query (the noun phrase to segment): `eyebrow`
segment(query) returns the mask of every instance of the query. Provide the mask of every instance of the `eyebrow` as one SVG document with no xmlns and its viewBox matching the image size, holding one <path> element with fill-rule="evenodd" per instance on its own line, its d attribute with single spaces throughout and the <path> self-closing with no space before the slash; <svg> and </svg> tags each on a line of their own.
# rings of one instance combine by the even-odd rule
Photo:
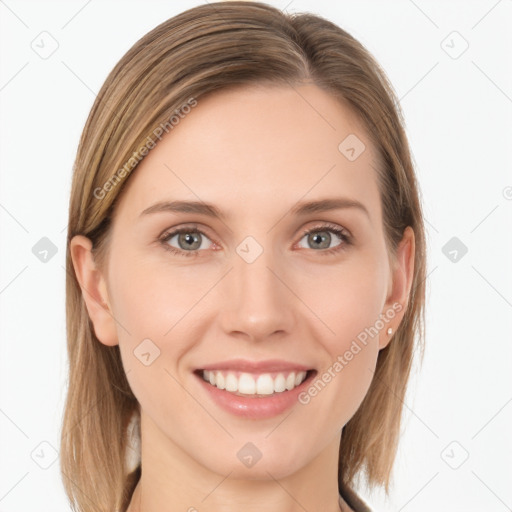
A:
<svg viewBox="0 0 512 512">
<path fill-rule="evenodd" d="M 142 211 L 140 217 L 151 214 L 164 212 L 177 213 L 191 213 L 225 220 L 228 216 L 212 204 L 196 201 L 160 201 Z M 323 212 L 340 209 L 347 209 L 351 208 L 363 212 L 370 219 L 370 215 L 366 207 L 359 201 L 347 198 L 340 197 L 338 198 L 328 198 L 320 200 L 301 202 L 297 203 L 290 211 L 291 215 L 304 216 L 310 214 Z"/>
</svg>

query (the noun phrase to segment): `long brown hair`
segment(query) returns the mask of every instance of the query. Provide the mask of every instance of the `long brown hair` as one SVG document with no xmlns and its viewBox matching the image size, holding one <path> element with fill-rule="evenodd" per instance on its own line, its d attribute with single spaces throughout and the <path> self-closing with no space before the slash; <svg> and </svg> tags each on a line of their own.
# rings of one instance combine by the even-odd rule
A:
<svg viewBox="0 0 512 512">
<path fill-rule="evenodd" d="M 108 76 L 95 101 L 80 140 L 75 163 L 69 209 L 66 294 L 67 342 L 69 361 L 69 383 L 61 436 L 61 469 L 65 488 L 74 510 L 125 511 L 141 470 L 140 466 L 128 475 L 125 464 L 127 424 L 138 405 L 124 373 L 118 346 L 108 347 L 98 341 L 88 315 L 70 255 L 69 242 L 78 233 L 91 239 L 95 256 L 101 268 L 107 251 L 112 215 L 118 198 L 141 156 L 140 148 L 188 102 L 223 89 L 255 83 L 293 85 L 309 81 L 349 104 L 363 122 L 379 156 L 378 176 L 388 254 L 393 256 L 406 226 L 411 226 L 415 235 L 415 254 L 413 282 L 404 318 L 388 346 L 379 353 L 375 375 L 369 390 L 357 412 L 343 428 L 338 477 L 340 487 L 352 484 L 358 475 L 365 475 L 370 485 L 383 485 L 388 489 L 399 436 L 403 400 L 415 350 L 423 347 L 426 262 L 424 228 L 418 188 L 398 100 L 383 71 L 365 48 L 349 34 L 331 22 L 312 14 L 286 14 L 264 3 L 236 1 L 211 3 L 190 9 L 166 21 L 141 38 L 122 58 Z"/>
</svg>

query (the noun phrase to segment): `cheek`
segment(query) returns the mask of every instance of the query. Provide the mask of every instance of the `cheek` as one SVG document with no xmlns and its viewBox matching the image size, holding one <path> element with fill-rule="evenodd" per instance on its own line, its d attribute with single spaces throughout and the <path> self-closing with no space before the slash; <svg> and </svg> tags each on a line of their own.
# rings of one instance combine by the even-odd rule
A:
<svg viewBox="0 0 512 512">
<path fill-rule="evenodd" d="M 318 331 L 327 350 L 333 359 L 339 354 L 350 348 L 352 340 L 357 339 L 370 345 L 377 343 L 380 332 L 375 326 L 383 312 L 382 308 L 386 290 L 386 269 L 381 260 L 376 255 L 377 251 L 372 252 L 368 251 L 348 259 L 336 267 L 327 268 L 308 282 L 304 281 L 301 294 L 307 298 L 307 304 L 323 323 L 323 329 Z M 323 286 L 318 285 L 325 282 Z"/>
<path fill-rule="evenodd" d="M 303 403 L 326 410 L 335 423 L 345 424 L 356 411 L 367 392 L 372 381 L 379 351 L 378 336 L 384 336 L 380 319 L 386 288 L 386 268 L 375 255 L 376 251 L 341 264 L 336 271 L 329 269 L 328 276 L 318 276 L 315 287 L 310 286 L 307 303 L 318 317 L 311 325 L 315 332 L 314 336 L 320 341 L 325 352 L 324 364 L 312 384 L 303 397 Z M 324 287 L 318 287 L 318 283 L 324 281 L 329 285 Z"/>
<path fill-rule="evenodd" d="M 112 266 L 113 270 L 109 276 L 114 297 L 113 306 L 115 317 L 127 330 L 118 328 L 119 334 L 126 340 L 126 330 L 129 332 L 130 343 L 135 343 L 145 338 L 153 338 L 160 341 L 172 338 L 176 328 L 187 322 L 187 315 L 199 301 L 207 289 L 204 278 L 201 287 L 197 278 L 191 273 L 192 266 L 187 268 L 171 267 L 161 262 L 157 264 L 142 257 L 127 254 L 125 258 L 118 258 L 119 264 Z"/>
<path fill-rule="evenodd" d="M 134 252 L 118 250 L 117 254 L 112 251 L 109 279 L 112 301 L 112 308 L 115 319 L 122 359 L 129 383 L 138 400 L 150 409 L 162 406 L 161 397 L 165 396 L 170 407 L 178 401 L 179 389 L 173 377 L 183 382 L 189 377 L 186 356 L 205 337 L 202 329 L 207 328 L 207 323 L 197 321 L 197 315 L 208 301 L 204 301 L 205 295 L 217 278 L 206 271 L 200 272 L 192 265 L 176 266 L 167 265 L 164 257 L 157 262 Z"/>
</svg>

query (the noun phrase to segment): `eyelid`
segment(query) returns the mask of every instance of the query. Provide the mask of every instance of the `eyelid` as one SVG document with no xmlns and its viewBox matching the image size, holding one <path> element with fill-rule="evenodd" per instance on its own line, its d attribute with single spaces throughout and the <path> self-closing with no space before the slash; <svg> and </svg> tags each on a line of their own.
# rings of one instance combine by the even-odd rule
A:
<svg viewBox="0 0 512 512">
<path fill-rule="evenodd" d="M 334 230 L 338 230 L 342 232 L 349 238 L 352 239 L 353 237 L 351 232 L 345 227 L 341 225 L 328 221 L 313 221 L 315 224 L 312 226 L 305 228 L 301 229 L 302 236 L 309 233 L 309 232 L 323 229 L 330 230 L 330 229 Z"/>
<path fill-rule="evenodd" d="M 185 223 L 187 224 L 180 225 L 170 228 L 165 229 L 162 233 L 158 238 L 159 239 L 166 238 L 170 235 L 174 235 L 178 234 L 183 231 L 190 231 L 197 232 L 205 236 L 217 245 L 220 245 L 213 235 L 209 234 L 210 230 L 206 227 L 204 227 L 199 223 Z"/>
<path fill-rule="evenodd" d="M 203 228 L 200 223 L 192 223 L 188 223 L 174 227 L 165 229 L 158 237 L 158 240 L 172 233 L 177 234 L 174 232 L 184 229 L 196 230 L 198 232 L 207 236 L 219 246 L 219 242 L 213 239 L 215 238 L 207 234 L 208 228 Z M 353 238 L 352 233 L 346 227 L 327 221 L 323 221 L 313 221 L 315 225 L 305 228 L 303 228 L 297 233 L 303 236 L 312 230 L 317 229 L 328 228 L 337 229 L 343 231 L 348 237 Z"/>
<path fill-rule="evenodd" d="M 353 237 L 350 231 L 343 226 L 326 221 L 319 221 L 314 225 L 302 230 L 300 238 L 296 244 L 298 244 L 307 234 L 324 231 L 333 232 L 335 236 L 339 239 L 341 243 L 334 247 L 317 251 L 310 249 L 311 251 L 316 252 L 324 256 L 340 253 L 347 249 L 354 244 Z"/>
<path fill-rule="evenodd" d="M 168 240 L 181 233 L 182 232 L 195 232 L 199 233 L 207 238 L 215 245 L 220 246 L 219 242 L 213 237 L 208 234 L 208 229 L 203 228 L 197 223 L 192 223 L 165 229 L 162 234 L 158 236 L 158 241 L 159 241 L 167 245 Z M 198 253 L 202 251 L 184 251 L 182 252 L 194 253 Z M 182 251 L 179 249 L 177 249 L 171 246 L 168 246 L 177 251 Z"/>
<path fill-rule="evenodd" d="M 307 235 L 313 232 L 324 230 L 333 232 L 340 239 L 341 243 L 332 248 L 319 250 L 310 249 L 311 251 L 320 253 L 326 255 L 343 251 L 347 246 L 352 245 L 353 236 L 349 230 L 343 226 L 327 221 L 316 221 L 314 225 L 306 228 L 302 228 L 300 232 L 300 238 L 295 242 L 294 247 Z M 199 256 L 204 250 L 185 251 L 169 245 L 168 241 L 175 236 L 183 232 L 189 231 L 198 233 L 206 237 L 216 246 L 221 246 L 218 241 L 207 233 L 208 229 L 203 229 L 199 223 L 192 223 L 170 228 L 166 228 L 158 238 L 166 250 L 176 254 L 186 256 Z"/>
</svg>

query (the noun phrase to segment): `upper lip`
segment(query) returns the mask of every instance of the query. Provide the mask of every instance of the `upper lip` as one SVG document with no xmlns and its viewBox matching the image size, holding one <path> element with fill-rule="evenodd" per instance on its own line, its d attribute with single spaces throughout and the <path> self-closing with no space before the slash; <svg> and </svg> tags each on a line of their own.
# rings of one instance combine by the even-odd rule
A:
<svg viewBox="0 0 512 512">
<path fill-rule="evenodd" d="M 199 369 L 204 370 L 222 370 L 226 371 L 230 370 L 235 371 L 239 371 L 253 373 L 259 373 L 285 371 L 308 371 L 313 368 L 304 365 L 288 361 L 274 359 L 261 361 L 253 361 L 242 359 L 232 359 L 230 360 L 222 361 L 203 366 Z"/>
</svg>

